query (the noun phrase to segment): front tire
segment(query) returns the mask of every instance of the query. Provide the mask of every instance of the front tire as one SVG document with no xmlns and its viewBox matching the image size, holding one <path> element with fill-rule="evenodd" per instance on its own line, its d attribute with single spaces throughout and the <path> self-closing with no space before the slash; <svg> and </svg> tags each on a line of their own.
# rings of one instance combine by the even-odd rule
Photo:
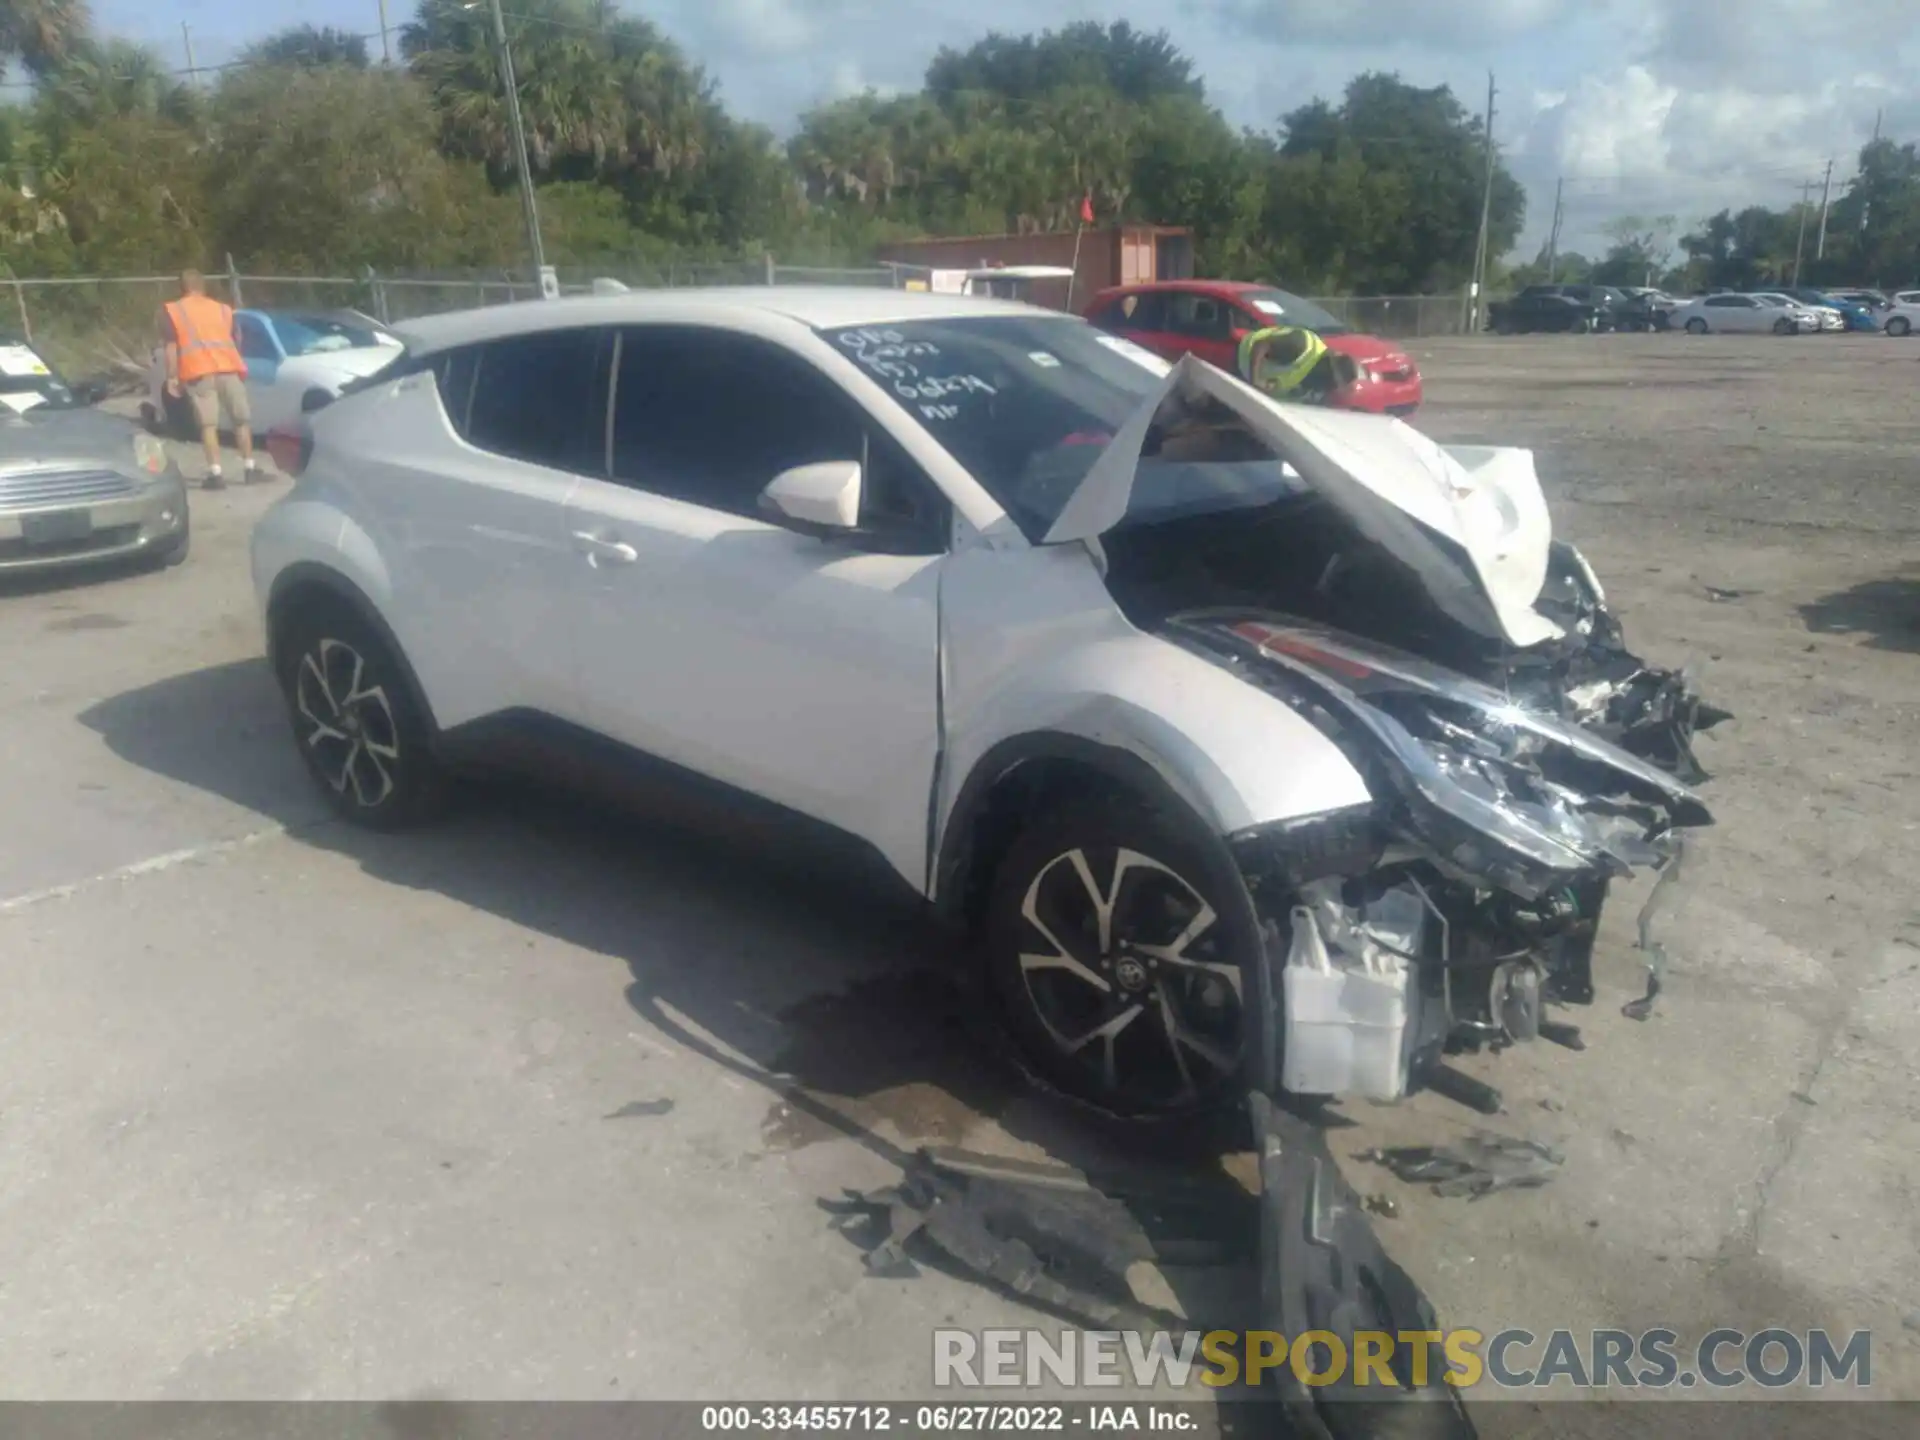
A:
<svg viewBox="0 0 1920 1440">
<path fill-rule="evenodd" d="M 1794 335 L 1799 327 L 1792 320 L 1782 319 L 1775 322 L 1773 328 L 1773 333 L 1777 335 L 1786 336 Z"/>
<path fill-rule="evenodd" d="M 280 682 L 299 751 L 312 777 L 336 812 L 352 823 L 375 830 L 397 830 L 429 821 L 444 810 L 448 791 L 447 778 L 431 753 L 430 728 L 416 703 L 401 665 L 383 638 L 344 606 L 327 605 L 293 619 L 282 635 Z"/>
<path fill-rule="evenodd" d="M 1904 316 L 1891 317 L 1885 324 L 1885 333 L 1893 337 L 1904 337 L 1910 334 L 1912 329 L 1911 322 Z"/>
<path fill-rule="evenodd" d="M 1036 821 L 1013 843 L 994 872 L 985 927 L 987 987 L 1001 1021 L 1031 1071 L 1048 1085 L 1107 1114 L 1133 1118 L 1208 1110 L 1234 1095 L 1244 1067 L 1251 1011 L 1249 966 L 1258 960 L 1260 940 L 1236 873 L 1230 877 L 1166 817 L 1145 804 L 1117 797 L 1063 808 Z"/>
<path fill-rule="evenodd" d="M 1706 334 L 1709 328 L 1707 322 L 1703 318 L 1695 317 L 1687 320 L 1684 328 L 1688 334 L 1697 336 Z"/>
</svg>

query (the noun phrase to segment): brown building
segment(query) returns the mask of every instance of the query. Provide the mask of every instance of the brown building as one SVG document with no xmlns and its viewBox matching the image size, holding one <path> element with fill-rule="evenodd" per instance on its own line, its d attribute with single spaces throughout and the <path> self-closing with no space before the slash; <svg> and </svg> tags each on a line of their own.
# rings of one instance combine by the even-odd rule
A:
<svg viewBox="0 0 1920 1440">
<path fill-rule="evenodd" d="M 1144 225 L 1124 225 L 1115 227 L 1035 234 L 936 238 L 896 242 L 879 248 L 878 260 L 934 270 L 964 271 L 999 265 L 1044 265 L 1073 269 L 1070 304 L 1067 280 L 1040 280 L 1031 285 L 1031 303 L 1080 311 L 1096 292 L 1111 285 L 1193 277 L 1194 247 L 1190 229 Z"/>
</svg>

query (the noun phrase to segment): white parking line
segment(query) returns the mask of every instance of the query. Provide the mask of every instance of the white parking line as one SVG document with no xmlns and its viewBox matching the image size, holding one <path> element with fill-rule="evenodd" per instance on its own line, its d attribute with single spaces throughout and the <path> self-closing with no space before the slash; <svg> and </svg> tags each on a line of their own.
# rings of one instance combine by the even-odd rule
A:
<svg viewBox="0 0 1920 1440">
<path fill-rule="evenodd" d="M 46 902 L 63 899 L 103 884 L 126 880 L 166 870 L 201 859 L 234 851 L 287 833 L 286 825 L 276 825 L 232 839 L 211 842 L 150 857 L 80 880 L 28 892 L 0 901 L 0 916 Z"/>
</svg>

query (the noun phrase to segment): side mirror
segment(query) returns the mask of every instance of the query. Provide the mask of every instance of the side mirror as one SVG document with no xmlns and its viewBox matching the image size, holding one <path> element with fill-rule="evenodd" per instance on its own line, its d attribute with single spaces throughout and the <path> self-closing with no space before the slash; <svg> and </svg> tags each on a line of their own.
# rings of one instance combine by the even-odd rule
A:
<svg viewBox="0 0 1920 1440">
<path fill-rule="evenodd" d="M 796 466 L 781 473 L 761 492 L 760 509 L 773 522 L 804 533 L 823 537 L 855 530 L 859 521 L 863 466 L 857 461 L 826 461 Z"/>
<path fill-rule="evenodd" d="M 331 392 L 322 387 L 309 387 L 302 396 L 300 406 L 302 414 L 311 414 L 330 404 L 334 398 Z"/>
</svg>

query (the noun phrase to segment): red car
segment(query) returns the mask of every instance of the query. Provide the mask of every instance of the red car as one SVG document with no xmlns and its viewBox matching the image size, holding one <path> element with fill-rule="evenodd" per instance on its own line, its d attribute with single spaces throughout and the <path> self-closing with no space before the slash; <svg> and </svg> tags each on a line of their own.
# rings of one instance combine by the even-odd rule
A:
<svg viewBox="0 0 1920 1440">
<path fill-rule="evenodd" d="M 1191 353 L 1231 373 L 1236 372 L 1238 343 L 1247 332 L 1273 325 L 1299 325 L 1320 334 L 1330 348 L 1352 358 L 1360 367 L 1362 379 L 1332 396 L 1338 407 L 1399 416 L 1411 415 L 1422 401 L 1422 381 L 1414 361 L 1394 343 L 1355 331 L 1309 301 L 1270 286 L 1232 281 L 1182 280 L 1115 286 L 1098 293 L 1083 314 L 1094 326 L 1124 337 L 1169 360 Z"/>
</svg>

